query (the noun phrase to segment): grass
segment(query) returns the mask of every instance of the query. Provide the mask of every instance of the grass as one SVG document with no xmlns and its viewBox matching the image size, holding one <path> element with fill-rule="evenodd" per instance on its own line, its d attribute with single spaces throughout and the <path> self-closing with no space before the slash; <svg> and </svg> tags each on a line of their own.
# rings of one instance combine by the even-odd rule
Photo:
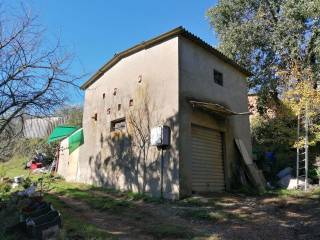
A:
<svg viewBox="0 0 320 240">
<path fill-rule="evenodd" d="M 102 197 L 93 193 L 95 191 L 106 193 L 116 193 L 119 195 L 123 193 L 121 193 L 110 189 L 94 187 L 84 184 L 72 183 L 68 183 L 60 179 L 53 179 L 47 174 L 29 174 L 29 171 L 24 169 L 25 158 L 21 157 L 16 157 L 6 163 L 2 164 L 2 166 L 5 176 L 10 178 L 23 175 L 26 177 L 30 175 L 30 177 L 33 181 L 37 181 L 41 178 L 45 179 L 44 180 L 44 187 L 46 191 L 49 191 L 53 194 L 61 195 L 84 201 L 92 207 L 96 209 L 105 210 L 109 210 L 111 209 L 117 211 L 121 210 L 121 208 L 130 207 L 131 203 L 130 199 L 135 200 L 142 198 L 142 196 L 135 195 L 130 193 L 125 195 L 124 199 L 117 199 L 106 196 Z"/>
<path fill-rule="evenodd" d="M 91 207 L 103 211 L 107 211 L 112 214 L 120 215 L 125 218 L 129 218 L 138 221 L 142 221 L 146 219 L 146 217 L 151 217 L 142 212 L 138 212 L 126 211 L 129 209 L 134 207 L 135 202 L 139 201 L 152 202 L 158 203 L 162 201 L 152 198 L 143 194 L 128 192 L 121 192 L 110 189 L 94 187 L 88 185 L 71 183 L 67 183 L 61 180 L 53 182 L 53 193 L 58 196 L 61 195 L 86 202 Z M 190 239 L 193 235 L 191 231 L 187 230 L 182 226 L 174 224 L 161 224 L 163 223 L 153 224 L 146 222 L 143 231 L 157 239 L 161 239 L 166 237 L 177 238 Z"/>
<path fill-rule="evenodd" d="M 116 198 L 110 195 L 106 195 L 110 192 L 106 189 L 100 188 L 95 187 L 93 188 L 89 185 L 73 183 L 68 183 L 61 180 L 52 182 L 52 188 L 51 192 L 56 195 L 61 196 L 69 197 L 78 200 L 83 201 L 89 205 L 90 207 L 104 211 L 105 210 L 110 210 L 115 212 L 119 212 L 127 208 L 132 207 L 132 202 L 128 196 L 120 197 L 121 198 Z M 119 195 L 122 193 L 115 193 Z M 115 192 L 112 189 L 111 192 Z"/>
<path fill-rule="evenodd" d="M 17 156 L 15 157 L 9 161 L 4 163 L 1 163 L 0 167 L 1 169 L 0 171 L 2 172 L 3 171 L 5 176 L 11 178 L 16 176 L 20 176 L 24 175 L 25 177 L 29 176 L 29 170 L 24 169 L 25 164 L 27 160 L 25 157 L 19 156 Z"/>
<path fill-rule="evenodd" d="M 22 157 L 16 157 L 8 162 L 1 164 L 0 175 L 11 178 L 17 176 L 24 176 L 25 178 L 29 176 L 34 181 L 38 181 L 41 177 L 43 179 L 45 190 L 50 190 L 51 194 L 45 194 L 44 197 L 45 200 L 52 203 L 54 207 L 60 211 L 63 221 L 63 228 L 61 234 L 61 239 L 117 239 L 113 235 L 88 222 L 84 219 L 80 219 L 75 217 L 70 214 L 69 207 L 63 201 L 59 199 L 58 194 L 68 193 L 72 197 L 80 199 L 87 199 L 88 202 L 93 199 L 88 191 L 90 186 L 82 184 L 77 184 L 67 183 L 58 178 L 51 178 L 47 173 L 46 175 L 40 174 L 32 174 L 30 175 L 28 170 L 24 169 L 24 166 L 26 159 Z M 5 234 L 0 228 L 0 238 L 8 240 L 15 239 L 25 239 L 15 234 L 11 235 Z M 5 218 L 7 222 L 12 213 L 4 212 L 2 212 L 6 215 L 1 217 Z M 93 204 L 97 204 L 98 199 L 94 199 Z M 102 204 L 104 198 L 100 198 L 100 203 Z M 113 207 L 110 203 L 109 205 L 102 207 Z M 20 189 L 20 188 L 11 190 L 14 192 Z M 118 206 L 122 204 L 117 202 Z"/>
<path fill-rule="evenodd" d="M 178 215 L 185 221 L 206 221 L 203 223 L 215 223 L 233 220 L 240 220 L 250 224 L 251 218 L 233 208 L 228 208 L 229 200 L 217 196 L 212 198 L 192 197 L 179 201 L 172 202 L 150 197 L 148 195 L 130 192 L 121 192 L 116 190 L 77 183 L 68 183 L 56 177 L 53 178 L 47 175 L 33 175 L 30 177 L 35 181 L 43 178 L 46 192 L 45 199 L 53 203 L 53 206 L 61 212 L 63 219 L 63 227 L 61 239 L 116 239 L 116 237 L 110 233 L 89 222 L 89 220 L 82 217 L 81 212 L 76 212 L 78 210 L 70 209 L 71 205 L 64 202 L 62 197 L 78 200 L 87 204 L 92 209 L 103 211 L 107 214 L 118 216 L 123 219 L 129 222 L 140 222 L 137 225 L 143 234 L 147 234 L 156 239 L 170 238 L 191 239 L 199 234 L 195 232 L 190 228 L 162 218 L 157 218 L 158 215 L 153 212 L 155 205 L 152 205 L 152 211 L 143 208 L 148 206 L 148 204 L 140 206 L 142 202 L 161 204 L 161 211 L 168 207 L 178 208 Z M 291 197 L 299 197 L 309 199 L 320 199 L 320 189 L 305 193 L 304 191 L 289 190 L 276 190 L 258 196 L 262 198 L 272 196 L 284 199 Z M 16 158 L 1 167 L 6 170 L 6 176 L 13 177 L 19 175 L 23 175 L 27 176 L 28 171 L 23 169 L 23 158 Z"/>
<path fill-rule="evenodd" d="M 68 206 L 61 200 L 56 196 L 49 194 L 45 194 L 45 200 L 52 203 L 55 208 L 59 210 L 62 215 L 63 225 L 63 229 L 61 233 L 61 239 L 73 239 L 77 238 L 84 239 L 117 239 L 113 235 L 99 228 L 94 225 L 87 222 L 83 219 L 75 218 L 77 217 L 72 216 L 68 210 Z"/>
<path fill-rule="evenodd" d="M 145 194 L 129 192 L 122 192 L 112 189 L 101 187 L 92 186 L 84 184 L 76 183 L 68 183 L 62 180 L 56 180 L 51 185 L 51 191 L 55 194 L 72 198 L 85 202 L 94 209 L 98 209 L 103 211 L 107 211 L 120 212 L 126 209 L 134 206 L 134 202 L 141 201 L 151 203 L 161 203 L 164 201 L 158 198 L 153 198 Z"/>
<path fill-rule="evenodd" d="M 293 189 L 292 190 L 284 189 L 280 189 L 269 191 L 264 195 L 268 195 L 282 198 L 292 197 L 299 198 L 304 198 L 319 199 L 320 197 L 320 188 L 317 188 L 310 191 L 304 192 L 306 191 Z"/>
<path fill-rule="evenodd" d="M 146 194 L 140 193 L 132 192 L 128 191 L 130 192 L 123 192 L 123 194 L 125 194 L 128 199 L 135 201 L 142 201 L 148 203 L 153 203 L 160 204 L 165 202 L 165 200 L 160 198 L 154 197 L 152 197 Z"/>
<path fill-rule="evenodd" d="M 112 214 L 120 215 L 125 218 L 130 218 L 137 221 L 143 221 L 148 216 L 143 212 L 138 212 L 126 211 L 129 209 L 134 207 L 134 203 L 138 201 L 153 202 L 160 203 L 161 201 L 142 194 L 127 192 L 121 192 L 110 189 L 88 186 L 90 185 L 71 183 L 67 183 L 61 180 L 57 180 L 52 183 L 52 194 L 48 195 L 56 200 L 59 200 L 59 196 L 69 197 L 75 199 L 85 202 L 92 208 L 102 211 L 107 211 Z M 153 224 L 146 222 L 143 231 L 157 239 L 161 239 L 166 237 L 177 238 L 190 239 L 193 235 L 191 231 L 187 230 L 182 226 L 174 224 L 161 224 L 163 223 Z M 71 233 L 69 229 L 73 229 L 75 219 L 67 219 L 70 223 L 66 226 L 67 232 Z M 81 235 L 90 234 L 86 231 L 85 233 L 81 233 Z M 97 230 L 93 230 L 94 233 Z"/>
</svg>

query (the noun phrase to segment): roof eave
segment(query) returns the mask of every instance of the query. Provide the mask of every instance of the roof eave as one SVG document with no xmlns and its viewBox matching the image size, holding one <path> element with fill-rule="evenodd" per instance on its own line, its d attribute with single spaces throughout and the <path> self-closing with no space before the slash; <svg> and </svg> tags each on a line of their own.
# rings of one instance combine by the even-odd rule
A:
<svg viewBox="0 0 320 240">
<path fill-rule="evenodd" d="M 200 38 L 190 32 L 186 30 L 184 31 L 183 31 L 182 35 L 188 39 L 198 44 L 225 62 L 236 68 L 239 71 L 248 77 L 252 76 L 253 74 L 248 70 L 239 64 L 229 58 L 221 52 L 210 45 Z"/>
<path fill-rule="evenodd" d="M 229 64 L 248 77 L 253 75 L 249 71 L 234 61 L 230 59 L 219 51 L 201 39 L 185 29 L 181 26 L 170 31 L 149 40 L 136 45 L 126 50 L 114 55 L 114 57 L 105 64 L 87 81 L 79 87 L 83 90 L 86 89 L 98 79 L 109 69 L 122 59 L 137 52 L 155 45 L 159 43 L 177 36 L 180 35 L 198 44 L 218 57 L 225 62 Z"/>
<path fill-rule="evenodd" d="M 184 29 L 184 28 L 180 26 L 170 31 L 151 39 L 147 41 L 143 41 L 143 42 L 132 47 L 117 54 L 110 60 L 105 64 L 87 81 L 82 85 L 80 87 L 83 91 L 87 88 L 106 72 L 109 69 L 113 66 L 123 58 L 133 54 L 143 49 L 145 49 L 157 44 L 158 43 L 171 38 L 178 35 L 185 30 Z"/>
</svg>

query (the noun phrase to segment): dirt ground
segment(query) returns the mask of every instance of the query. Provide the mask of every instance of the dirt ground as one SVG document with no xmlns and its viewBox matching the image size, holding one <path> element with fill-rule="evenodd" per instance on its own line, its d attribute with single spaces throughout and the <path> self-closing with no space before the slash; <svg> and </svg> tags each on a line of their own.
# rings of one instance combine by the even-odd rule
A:
<svg viewBox="0 0 320 240">
<path fill-rule="evenodd" d="M 208 197 L 201 197 L 197 196 L 181 201 L 160 203 L 156 202 L 136 201 L 129 207 L 124 207 L 115 211 L 111 209 L 102 211 L 91 206 L 85 201 L 61 195 L 57 196 L 65 203 L 68 213 L 82 219 L 110 233 L 114 239 L 243 239 L 247 240 L 254 239 L 280 239 L 285 240 L 320 239 L 320 203 L 318 194 L 312 194 L 300 196 L 272 196 L 274 195 L 250 197 L 244 195 L 228 194 Z M 92 195 L 101 197 L 116 198 L 120 197 L 109 193 L 92 191 Z"/>
</svg>

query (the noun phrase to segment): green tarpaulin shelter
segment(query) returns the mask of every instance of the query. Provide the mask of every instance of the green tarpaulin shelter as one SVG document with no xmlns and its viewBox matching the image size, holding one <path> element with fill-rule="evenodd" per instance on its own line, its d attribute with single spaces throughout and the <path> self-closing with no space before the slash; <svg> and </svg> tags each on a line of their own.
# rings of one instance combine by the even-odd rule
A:
<svg viewBox="0 0 320 240">
<path fill-rule="evenodd" d="M 70 154 L 75 150 L 81 145 L 84 143 L 83 130 L 82 128 L 80 129 L 75 132 L 69 137 L 68 136 L 69 153 Z"/>
<path fill-rule="evenodd" d="M 48 142 L 49 143 L 67 138 L 68 136 L 68 143 L 69 155 L 81 145 L 84 143 L 83 130 L 83 128 L 79 129 L 79 127 L 74 126 L 60 125 L 55 128 L 49 137 Z"/>
<path fill-rule="evenodd" d="M 61 140 L 69 136 L 79 128 L 79 127 L 74 126 L 60 125 L 56 127 L 50 135 L 48 141 L 48 143 Z"/>
</svg>

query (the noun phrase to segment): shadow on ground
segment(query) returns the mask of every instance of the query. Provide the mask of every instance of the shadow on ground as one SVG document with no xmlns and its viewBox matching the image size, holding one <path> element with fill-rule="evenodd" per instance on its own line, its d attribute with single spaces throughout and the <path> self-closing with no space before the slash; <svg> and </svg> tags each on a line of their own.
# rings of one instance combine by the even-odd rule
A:
<svg viewBox="0 0 320 240">
<path fill-rule="evenodd" d="M 273 193 L 260 196 L 249 196 L 233 194 L 225 194 L 203 197 L 193 197 L 178 201 L 165 201 L 130 192 L 121 192 L 108 189 L 92 187 L 88 189 L 57 189 L 54 194 L 68 205 L 73 206 L 78 206 L 84 217 L 100 228 L 106 230 L 118 238 L 141 239 L 163 239 L 167 238 L 190 239 L 197 237 L 205 239 L 320 239 L 320 234 L 317 230 L 320 226 L 320 191 L 318 190 L 308 193 L 295 192 L 288 194 Z"/>
<path fill-rule="evenodd" d="M 152 198 L 145 195 L 128 192 L 123 192 L 79 184 L 71 184 L 60 180 L 53 183 L 49 191 L 45 196 L 46 200 L 52 202 L 55 207 L 61 211 L 64 224 L 62 239 L 190 239 L 276 239 L 320 239 L 320 234 L 318 230 L 320 226 L 320 190 L 315 190 L 309 193 L 291 192 L 285 194 L 277 192 L 260 196 L 249 196 L 237 194 L 216 194 L 212 196 L 195 196 L 179 201 L 163 201 L 157 198 Z"/>
</svg>

